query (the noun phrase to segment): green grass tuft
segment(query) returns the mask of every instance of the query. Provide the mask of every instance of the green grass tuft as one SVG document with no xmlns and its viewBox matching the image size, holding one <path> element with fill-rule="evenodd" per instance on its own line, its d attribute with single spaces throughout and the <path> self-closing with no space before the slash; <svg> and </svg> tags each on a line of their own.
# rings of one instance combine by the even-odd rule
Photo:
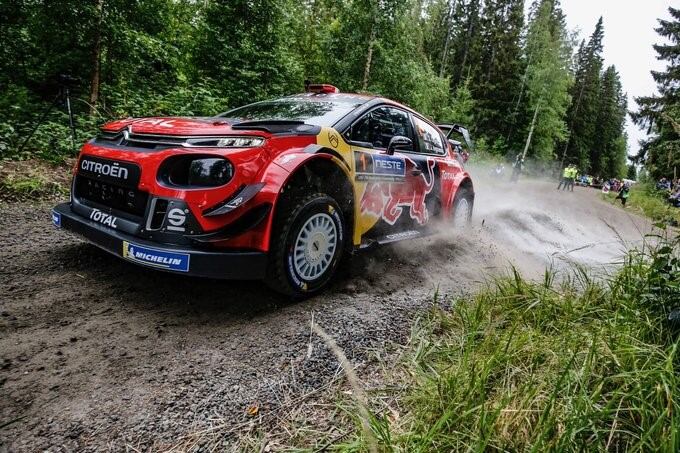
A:
<svg viewBox="0 0 680 453">
<path fill-rule="evenodd" d="M 405 408 L 407 413 L 396 421 L 376 416 L 373 424 L 376 437 L 385 451 L 671 451 L 680 451 L 680 365 L 677 335 L 665 321 L 670 310 L 680 303 L 680 242 L 676 237 L 648 250 L 630 252 L 622 268 L 608 279 L 594 280 L 580 269 L 557 280 L 554 273 L 548 271 L 543 282 L 527 282 L 515 269 L 509 277 L 501 278 L 471 299 L 457 300 L 450 311 L 435 309 L 414 336 L 410 359 L 403 365 L 409 389 L 394 403 Z M 359 434 L 347 443 L 335 447 L 340 450 L 362 450 Z"/>
</svg>

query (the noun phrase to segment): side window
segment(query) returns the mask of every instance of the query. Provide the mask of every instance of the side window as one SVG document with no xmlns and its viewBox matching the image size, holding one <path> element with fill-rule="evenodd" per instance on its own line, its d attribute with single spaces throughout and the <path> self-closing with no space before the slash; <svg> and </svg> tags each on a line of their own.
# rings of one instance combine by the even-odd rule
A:
<svg viewBox="0 0 680 453">
<path fill-rule="evenodd" d="M 414 120 L 420 151 L 425 153 L 438 154 L 445 154 L 445 147 L 440 132 L 433 126 L 417 117 L 414 116 Z"/>
<path fill-rule="evenodd" d="M 392 137 L 399 135 L 404 136 L 413 140 L 413 132 L 408 114 L 401 110 L 389 107 L 380 107 L 368 113 L 354 124 L 350 130 L 350 141 L 370 143 L 376 148 L 382 149 L 386 149 Z"/>
</svg>

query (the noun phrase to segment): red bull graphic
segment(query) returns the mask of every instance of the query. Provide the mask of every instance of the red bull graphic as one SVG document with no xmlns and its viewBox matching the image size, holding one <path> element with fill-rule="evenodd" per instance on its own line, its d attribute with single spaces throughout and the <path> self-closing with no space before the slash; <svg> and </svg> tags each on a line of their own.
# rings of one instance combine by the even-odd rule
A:
<svg viewBox="0 0 680 453">
<path fill-rule="evenodd" d="M 362 214 L 370 214 L 382 219 L 393 226 L 402 214 L 405 207 L 409 207 L 409 215 L 421 225 L 427 224 L 428 218 L 428 211 L 425 202 L 426 197 L 434 188 L 434 169 L 436 162 L 428 157 L 427 162 L 427 179 L 424 173 L 415 174 L 406 172 L 405 182 L 368 183 L 361 200 L 360 207 Z M 415 162 L 410 159 L 406 158 L 406 162 L 411 169 L 417 169 Z"/>
</svg>

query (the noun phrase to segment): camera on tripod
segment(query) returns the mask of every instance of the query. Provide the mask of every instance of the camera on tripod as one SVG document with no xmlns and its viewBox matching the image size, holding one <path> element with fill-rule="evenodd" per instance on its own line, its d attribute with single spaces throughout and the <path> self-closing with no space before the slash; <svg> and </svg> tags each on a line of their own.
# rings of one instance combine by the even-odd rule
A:
<svg viewBox="0 0 680 453">
<path fill-rule="evenodd" d="M 59 74 L 57 80 L 60 86 L 65 87 L 73 88 L 79 84 L 80 84 L 81 80 L 80 78 L 67 74 Z"/>
<path fill-rule="evenodd" d="M 76 135 L 75 124 L 72 110 L 70 97 L 71 89 L 75 88 L 81 83 L 81 79 L 67 74 L 59 74 L 57 78 L 59 89 L 57 94 L 52 102 L 43 113 L 40 118 L 36 123 L 33 129 L 28 135 L 22 144 L 19 148 L 19 153 L 21 153 L 42 123 L 43 124 L 52 109 L 61 105 L 65 106 L 68 114 L 72 153 L 75 154 L 76 150 Z"/>
</svg>

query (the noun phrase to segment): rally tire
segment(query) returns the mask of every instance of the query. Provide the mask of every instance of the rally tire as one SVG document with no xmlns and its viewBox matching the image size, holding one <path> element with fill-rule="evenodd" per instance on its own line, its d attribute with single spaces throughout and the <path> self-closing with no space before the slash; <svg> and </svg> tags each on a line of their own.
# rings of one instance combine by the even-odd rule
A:
<svg viewBox="0 0 680 453">
<path fill-rule="evenodd" d="M 341 209 L 333 198 L 321 193 L 316 193 L 283 201 L 277 209 L 270 244 L 270 257 L 265 282 L 271 289 L 294 298 L 306 297 L 321 291 L 332 279 L 342 258 L 347 233 Z"/>
<path fill-rule="evenodd" d="M 463 228 L 471 223 L 474 201 L 474 194 L 468 187 L 462 187 L 458 189 L 453 202 L 453 211 L 452 215 L 453 219 L 453 224 L 455 228 Z"/>
</svg>

